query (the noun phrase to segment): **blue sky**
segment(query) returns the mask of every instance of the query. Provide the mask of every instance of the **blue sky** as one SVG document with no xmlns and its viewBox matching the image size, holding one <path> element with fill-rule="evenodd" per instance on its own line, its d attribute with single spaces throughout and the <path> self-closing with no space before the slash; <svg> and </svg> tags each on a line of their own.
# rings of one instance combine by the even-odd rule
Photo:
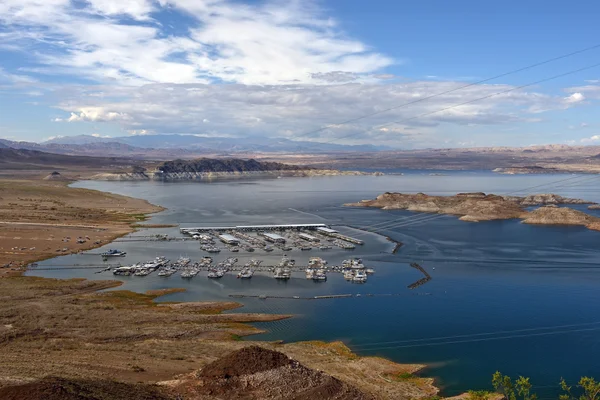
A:
<svg viewBox="0 0 600 400">
<path fill-rule="evenodd" d="M 400 148 L 498 146 L 522 146 L 553 143 L 600 144 L 600 117 L 596 109 L 600 95 L 600 66 L 524 89 L 510 90 L 519 86 L 600 62 L 600 48 L 513 75 L 346 124 L 340 122 L 399 105 L 567 53 L 600 44 L 599 3 L 592 1 L 433 1 L 331 0 L 311 1 L 163 0 L 3 0 L 0 4 L 0 137 L 16 140 L 42 141 L 52 137 L 84 134 L 100 136 L 175 133 L 214 136 L 261 136 L 345 143 L 377 143 Z M 438 113 L 434 111 L 505 91 L 509 92 Z"/>
</svg>

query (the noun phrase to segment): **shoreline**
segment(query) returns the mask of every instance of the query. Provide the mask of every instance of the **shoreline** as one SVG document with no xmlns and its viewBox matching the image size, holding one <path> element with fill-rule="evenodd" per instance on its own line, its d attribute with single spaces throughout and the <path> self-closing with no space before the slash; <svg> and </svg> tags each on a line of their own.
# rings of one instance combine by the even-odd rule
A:
<svg viewBox="0 0 600 400">
<path fill-rule="evenodd" d="M 2 283 L 18 282 L 25 284 L 39 285 L 43 287 L 56 285 L 69 287 L 80 285 L 86 287 L 71 296 L 84 296 L 87 302 L 88 296 L 111 299 L 116 296 L 119 306 L 133 315 L 146 309 L 162 312 L 174 311 L 185 314 L 210 316 L 216 321 L 223 320 L 225 328 L 220 328 L 212 333 L 219 342 L 221 346 L 227 348 L 257 344 L 264 347 L 273 347 L 302 360 L 308 365 L 318 366 L 324 370 L 331 369 L 330 373 L 345 381 L 354 381 L 343 371 L 337 371 L 328 363 L 322 365 L 322 349 L 328 349 L 329 357 L 344 357 L 344 362 L 349 363 L 361 362 L 370 365 L 375 360 L 385 360 L 379 363 L 381 381 L 376 386 L 390 386 L 386 389 L 401 390 L 410 390 L 413 394 L 423 398 L 435 395 L 440 391 L 433 383 L 435 379 L 416 376 L 408 382 L 401 382 L 394 380 L 394 375 L 414 374 L 425 369 L 427 365 L 412 365 L 400 364 L 384 359 L 369 357 L 359 357 L 341 342 L 297 342 L 278 345 L 268 342 L 244 340 L 244 337 L 260 333 L 262 331 L 250 324 L 257 322 L 270 322 L 293 317 L 292 315 L 229 313 L 222 312 L 243 307 L 243 304 L 235 302 L 165 302 L 157 303 L 154 299 L 180 290 L 170 289 L 166 291 L 152 291 L 141 293 L 128 290 L 104 290 L 118 288 L 123 282 L 114 280 L 87 280 L 82 278 L 64 279 L 51 279 L 25 275 L 32 263 L 68 254 L 74 254 L 104 246 L 145 226 L 138 223 L 148 219 L 150 215 L 165 211 L 164 207 L 154 205 L 142 199 L 127 198 L 147 203 L 153 209 L 142 213 L 133 213 L 134 219 L 126 223 L 119 221 L 120 232 L 107 237 L 100 243 L 90 243 L 84 248 L 71 249 L 65 253 L 26 258 L 12 274 L 2 277 Z M 103 196 L 108 195 L 123 198 L 127 197 L 96 190 L 78 189 L 63 185 L 64 190 L 78 190 Z M 58 224 L 39 222 L 25 222 L 31 226 L 57 227 Z M 359 380 L 358 387 L 374 386 L 370 382 L 363 383 Z M 99 225 L 86 225 L 85 229 L 101 229 Z M 4 377 L 0 377 L 0 387 L 7 383 Z M 76 353 L 72 357 L 86 357 L 85 353 Z M 197 338 L 198 342 L 206 344 L 207 339 Z M 376 387 L 370 387 L 368 392 L 378 391 Z M 400 243 L 385 237 L 399 247 Z M 63 227 L 72 227 L 77 225 L 62 224 Z M 168 374 L 169 369 L 166 365 L 164 374 Z M 372 364 L 368 368 L 377 370 Z M 136 382 L 142 376 L 135 376 Z M 389 375 L 392 379 L 382 378 Z M 44 301 L 36 296 L 37 301 Z M 301 348 L 302 352 L 295 354 Z M 13 339 L 13 346 L 17 345 Z M 123 360 L 117 359 L 115 363 Z M 151 223 L 148 228 L 153 228 Z"/>
</svg>

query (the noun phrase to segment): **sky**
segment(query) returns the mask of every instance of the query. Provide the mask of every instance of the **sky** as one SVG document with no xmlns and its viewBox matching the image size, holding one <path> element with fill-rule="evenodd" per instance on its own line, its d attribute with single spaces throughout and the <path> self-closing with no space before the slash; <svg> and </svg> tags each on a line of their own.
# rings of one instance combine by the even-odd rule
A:
<svg viewBox="0 0 600 400">
<path fill-rule="evenodd" d="M 600 23 L 600 2 L 589 0 L 569 1 L 507 0 L 500 2 L 461 0 L 369 0 L 0 0 L 0 138 L 40 142 L 59 136 L 90 135 L 105 137 L 156 134 L 185 134 L 214 137 L 266 137 L 345 144 L 375 144 L 404 149 L 438 147 L 516 146 L 551 144 L 600 144 L 600 65 Z M 588 50 L 546 64 L 478 84 L 482 80 L 584 49 Z"/>
</svg>

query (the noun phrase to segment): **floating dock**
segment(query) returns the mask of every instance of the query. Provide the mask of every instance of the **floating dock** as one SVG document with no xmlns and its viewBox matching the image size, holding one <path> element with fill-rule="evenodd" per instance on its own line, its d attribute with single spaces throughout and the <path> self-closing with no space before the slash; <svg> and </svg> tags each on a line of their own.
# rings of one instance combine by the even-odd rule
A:
<svg viewBox="0 0 600 400">
<path fill-rule="evenodd" d="M 246 225 L 222 227 L 204 227 L 184 228 L 180 228 L 181 233 L 186 234 L 205 232 L 216 231 L 216 232 L 233 230 L 242 231 L 257 231 L 290 230 L 294 229 L 299 230 L 316 230 L 319 228 L 327 228 L 327 224 L 286 224 L 284 225 Z"/>
</svg>

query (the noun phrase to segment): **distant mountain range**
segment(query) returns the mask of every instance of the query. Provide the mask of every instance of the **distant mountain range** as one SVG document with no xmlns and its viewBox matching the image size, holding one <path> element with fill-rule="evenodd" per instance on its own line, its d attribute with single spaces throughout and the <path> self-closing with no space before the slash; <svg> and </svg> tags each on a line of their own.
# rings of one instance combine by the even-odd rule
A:
<svg viewBox="0 0 600 400">
<path fill-rule="evenodd" d="M 56 138 L 43 143 L 43 145 L 53 144 L 70 145 L 85 145 L 103 143 L 120 143 L 139 148 L 152 149 L 178 149 L 229 152 L 246 152 L 250 151 L 265 152 L 297 152 L 310 151 L 314 152 L 349 151 L 360 151 L 358 152 L 389 150 L 391 149 L 385 146 L 363 145 L 345 145 L 326 143 L 293 141 L 286 139 L 276 139 L 255 137 L 251 138 L 206 137 L 191 135 L 140 135 L 110 138 L 104 138 L 85 135 Z"/>
<path fill-rule="evenodd" d="M 0 139 L 0 148 L 8 148 L 32 150 L 69 155 L 78 155 L 124 157 L 154 159 L 193 158 L 206 155 L 217 155 L 224 156 L 242 153 L 319 153 L 374 152 L 388 150 L 385 146 L 363 145 L 341 145 L 328 143 L 306 142 L 297 142 L 286 139 L 246 138 L 202 137 L 191 135 L 177 135 L 143 135 L 109 138 L 105 138 L 87 135 L 69 136 L 55 138 L 42 143 L 15 141 Z"/>
</svg>

